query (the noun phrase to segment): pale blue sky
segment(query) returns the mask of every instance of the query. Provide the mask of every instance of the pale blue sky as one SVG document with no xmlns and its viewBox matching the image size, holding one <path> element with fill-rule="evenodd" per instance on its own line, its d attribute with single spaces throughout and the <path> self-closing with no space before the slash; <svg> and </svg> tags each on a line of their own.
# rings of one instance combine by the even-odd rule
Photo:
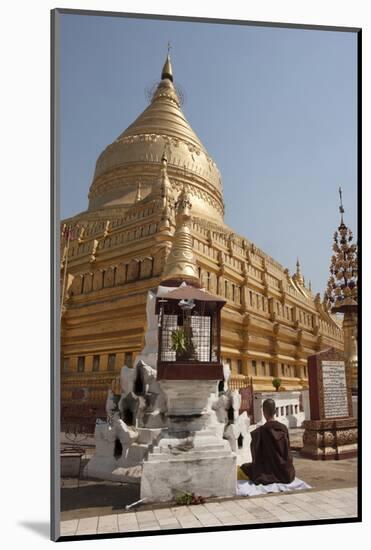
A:
<svg viewBox="0 0 371 550">
<path fill-rule="evenodd" d="M 159 79 L 168 41 L 172 44 L 172 62 L 175 79 L 187 93 L 183 110 L 188 120 L 221 171 L 226 209 L 225 220 L 234 230 L 248 238 L 292 272 L 299 255 L 304 276 L 312 282 L 313 291 L 323 293 L 327 281 L 333 233 L 338 224 L 338 186 L 342 186 L 346 212 L 345 220 L 356 233 L 357 156 L 356 77 L 357 66 L 355 33 L 244 26 L 191 22 L 158 21 L 81 15 L 62 15 L 60 54 L 60 145 L 61 170 L 60 177 L 61 217 L 67 217 L 87 209 L 87 196 L 97 157 L 148 105 L 144 89 Z"/>
</svg>

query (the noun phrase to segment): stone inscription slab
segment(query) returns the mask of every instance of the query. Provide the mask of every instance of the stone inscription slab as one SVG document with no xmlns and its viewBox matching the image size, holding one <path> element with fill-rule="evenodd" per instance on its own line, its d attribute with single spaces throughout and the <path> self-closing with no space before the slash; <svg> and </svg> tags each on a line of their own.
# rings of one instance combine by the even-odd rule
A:
<svg viewBox="0 0 371 550">
<path fill-rule="evenodd" d="M 330 418 L 347 417 L 349 414 L 347 388 L 345 368 L 345 364 L 344 361 L 322 361 L 323 398 L 324 414 L 325 418 Z"/>
</svg>

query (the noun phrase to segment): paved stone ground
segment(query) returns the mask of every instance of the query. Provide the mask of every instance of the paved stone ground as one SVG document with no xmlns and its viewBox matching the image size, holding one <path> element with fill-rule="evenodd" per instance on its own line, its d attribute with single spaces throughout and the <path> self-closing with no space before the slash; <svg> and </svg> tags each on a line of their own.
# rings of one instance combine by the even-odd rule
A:
<svg viewBox="0 0 371 550">
<path fill-rule="evenodd" d="M 118 483 L 96 480 L 82 480 L 78 483 L 77 479 L 63 479 L 61 491 L 61 520 L 67 520 L 123 513 L 126 505 L 140 499 L 139 485 Z M 294 451 L 294 462 L 297 476 L 305 481 L 316 491 L 354 487 L 357 486 L 357 459 L 351 459 L 336 461 L 315 461 L 302 458 Z M 149 505 L 141 507 L 147 510 Z"/>
<path fill-rule="evenodd" d="M 293 493 L 272 494 L 256 497 L 236 497 L 229 499 L 209 499 L 204 505 L 190 506 L 177 506 L 170 504 L 143 504 L 135 511 L 125 512 L 125 505 L 140 499 L 138 484 L 124 484 L 93 480 L 63 479 L 61 489 L 61 535 L 67 536 L 102 533 L 177 529 L 221 525 L 247 525 L 259 523 L 273 523 L 305 520 L 355 517 L 357 513 L 357 458 L 338 461 L 314 461 L 300 457 L 299 450 L 302 445 L 302 435 L 303 429 L 290 430 L 290 439 L 297 476 L 311 485 L 312 489 Z M 88 448 L 87 457 L 94 451 Z"/>
<path fill-rule="evenodd" d="M 88 517 L 61 521 L 61 536 L 68 536 L 97 534 L 120 533 L 190 528 L 198 528 L 214 526 L 263 524 L 286 522 L 340 518 L 349 518 L 357 516 L 357 487 L 349 487 L 318 491 L 310 490 L 291 493 L 272 494 L 256 497 L 244 497 L 222 500 L 218 502 L 207 502 L 203 505 L 175 506 L 148 509 Z"/>
</svg>

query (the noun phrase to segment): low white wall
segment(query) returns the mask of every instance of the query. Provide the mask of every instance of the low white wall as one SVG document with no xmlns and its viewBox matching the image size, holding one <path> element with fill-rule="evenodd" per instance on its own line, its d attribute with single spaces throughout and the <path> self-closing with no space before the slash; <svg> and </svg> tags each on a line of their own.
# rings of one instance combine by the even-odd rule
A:
<svg viewBox="0 0 371 550">
<path fill-rule="evenodd" d="M 254 408 L 254 420 L 257 425 L 259 425 L 266 423 L 263 413 L 263 402 L 267 399 L 274 399 L 276 406 L 276 412 L 275 419 L 290 428 L 300 427 L 305 419 L 305 412 L 300 410 L 300 391 L 290 391 L 286 392 L 260 392 L 254 393 L 253 410 Z"/>
<path fill-rule="evenodd" d="M 311 416 L 310 415 L 310 406 L 309 393 L 309 389 L 304 389 L 306 390 L 302 390 L 302 400 L 305 418 L 305 420 L 310 420 Z"/>
</svg>

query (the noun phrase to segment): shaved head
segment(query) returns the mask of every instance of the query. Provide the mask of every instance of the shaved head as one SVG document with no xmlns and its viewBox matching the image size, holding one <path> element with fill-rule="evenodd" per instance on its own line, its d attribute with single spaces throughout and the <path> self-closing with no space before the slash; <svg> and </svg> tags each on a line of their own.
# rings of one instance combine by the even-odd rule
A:
<svg viewBox="0 0 371 550">
<path fill-rule="evenodd" d="M 269 398 L 270 399 L 266 399 L 263 403 L 263 412 L 266 419 L 268 418 L 272 419 L 274 417 L 276 408 L 276 405 L 274 400 Z"/>
</svg>

